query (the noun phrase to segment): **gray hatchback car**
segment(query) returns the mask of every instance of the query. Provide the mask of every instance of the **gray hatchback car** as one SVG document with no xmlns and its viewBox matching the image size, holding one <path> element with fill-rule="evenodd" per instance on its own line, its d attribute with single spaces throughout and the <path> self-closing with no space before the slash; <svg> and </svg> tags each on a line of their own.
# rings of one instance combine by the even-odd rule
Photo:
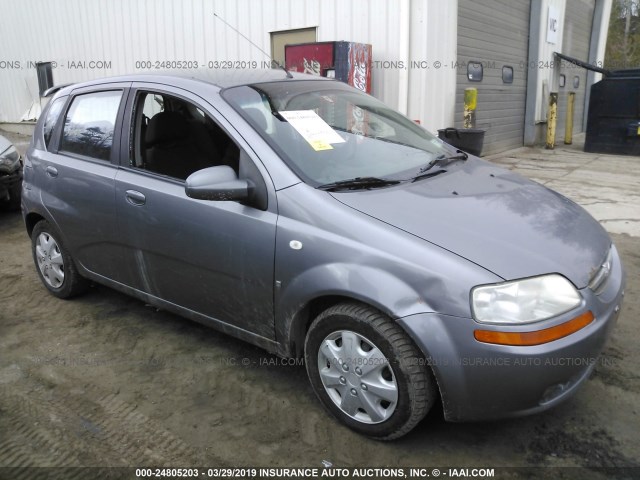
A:
<svg viewBox="0 0 640 480">
<path fill-rule="evenodd" d="M 439 400 L 448 421 L 491 419 L 539 412 L 568 398 L 589 375 L 615 322 L 623 298 L 624 274 L 618 253 L 601 225 L 575 203 L 536 183 L 452 148 L 372 97 L 336 81 L 272 70 L 211 77 L 206 74 L 122 76 L 63 87 L 53 96 L 38 123 L 25 159 L 22 208 L 37 270 L 46 289 L 63 299 L 82 292 L 89 281 L 100 283 L 252 343 L 284 357 L 304 358 L 312 388 L 328 411 L 355 431 L 384 440 L 406 435 Z"/>
</svg>

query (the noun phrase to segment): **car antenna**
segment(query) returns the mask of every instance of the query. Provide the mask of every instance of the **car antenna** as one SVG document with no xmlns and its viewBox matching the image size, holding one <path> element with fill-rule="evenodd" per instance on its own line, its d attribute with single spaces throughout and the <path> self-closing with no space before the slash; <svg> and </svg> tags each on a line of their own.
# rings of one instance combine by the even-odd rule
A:
<svg viewBox="0 0 640 480">
<path fill-rule="evenodd" d="M 255 43 L 227 22 L 221 17 L 214 12 L 214 16 L 221 20 L 224 24 L 250 43 L 250 44 L 256 48 L 261 52 L 281 69 L 285 72 L 288 78 L 293 78 L 290 72 L 281 64 L 275 60 Z"/>
</svg>

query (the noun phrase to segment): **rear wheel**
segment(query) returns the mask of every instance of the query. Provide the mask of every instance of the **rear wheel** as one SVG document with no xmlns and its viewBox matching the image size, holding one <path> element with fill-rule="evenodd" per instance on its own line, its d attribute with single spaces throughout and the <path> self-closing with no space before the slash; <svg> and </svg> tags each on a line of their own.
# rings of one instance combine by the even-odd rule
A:
<svg viewBox="0 0 640 480">
<path fill-rule="evenodd" d="M 42 220 L 35 225 L 32 234 L 32 254 L 41 280 L 47 289 L 54 295 L 60 298 L 69 298 L 85 291 L 88 285 L 87 280 L 80 276 L 72 259 L 62 244 L 59 236 L 47 221 Z"/>
<path fill-rule="evenodd" d="M 330 308 L 317 317 L 308 331 L 305 346 L 305 357 L 308 375 L 316 394 L 327 409 L 342 422 L 357 432 L 382 440 L 395 439 L 409 432 L 427 413 L 435 402 L 437 391 L 435 381 L 421 354 L 408 336 L 398 324 L 382 313 L 368 306 L 356 303 L 343 303 Z"/>
</svg>

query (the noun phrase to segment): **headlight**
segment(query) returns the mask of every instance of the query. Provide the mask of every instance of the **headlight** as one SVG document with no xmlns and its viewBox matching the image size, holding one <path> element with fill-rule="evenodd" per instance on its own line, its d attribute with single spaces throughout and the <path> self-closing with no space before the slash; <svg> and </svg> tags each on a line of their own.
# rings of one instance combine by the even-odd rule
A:
<svg viewBox="0 0 640 480">
<path fill-rule="evenodd" d="M 581 296 L 572 284 L 565 278 L 557 274 L 551 274 L 543 276 L 508 282 L 494 285 L 479 286 L 472 289 L 472 312 L 474 317 L 478 322 L 504 324 L 518 324 L 529 323 L 549 318 L 566 312 L 578 306 L 581 301 Z"/>
<path fill-rule="evenodd" d="M 13 145 L 6 150 L 0 154 L 0 166 L 13 167 L 19 162 L 20 157 L 18 152 Z"/>
</svg>

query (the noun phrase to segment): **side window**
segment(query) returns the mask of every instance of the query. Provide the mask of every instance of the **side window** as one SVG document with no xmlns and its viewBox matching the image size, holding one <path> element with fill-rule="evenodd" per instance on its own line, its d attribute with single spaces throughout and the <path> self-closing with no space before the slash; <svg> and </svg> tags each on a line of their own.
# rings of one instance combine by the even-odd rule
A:
<svg viewBox="0 0 640 480">
<path fill-rule="evenodd" d="M 227 165 L 239 171 L 239 149 L 227 134 L 213 120 L 194 104 L 181 98 L 161 93 L 140 91 L 137 95 L 133 121 L 134 127 L 134 139 L 131 148 L 130 166 L 183 180 L 197 170 L 218 165 Z"/>
<path fill-rule="evenodd" d="M 108 161 L 110 157 L 117 114 L 123 91 L 106 91 L 79 95 L 74 98 L 65 119 L 62 140 L 59 150 Z"/>
<path fill-rule="evenodd" d="M 148 120 L 158 113 L 164 111 L 164 100 L 162 95 L 154 94 L 147 94 L 144 99 L 143 114 Z"/>
<path fill-rule="evenodd" d="M 48 110 L 47 115 L 45 119 L 43 127 L 43 131 L 44 139 L 46 147 L 48 147 L 54 129 L 63 107 L 66 101 L 67 97 L 60 97 L 55 100 L 50 106 Z"/>
</svg>

